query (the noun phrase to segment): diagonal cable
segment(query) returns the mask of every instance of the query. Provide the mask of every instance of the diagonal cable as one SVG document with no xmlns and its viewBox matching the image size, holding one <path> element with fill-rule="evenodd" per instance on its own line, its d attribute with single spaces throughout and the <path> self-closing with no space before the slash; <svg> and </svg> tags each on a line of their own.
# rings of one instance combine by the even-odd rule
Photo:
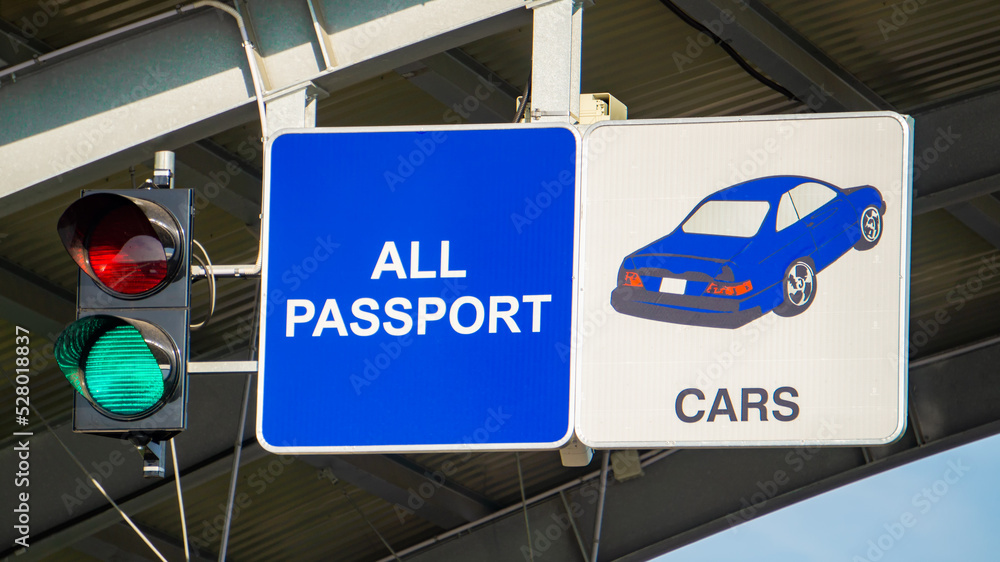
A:
<svg viewBox="0 0 1000 562">
<path fill-rule="evenodd" d="M 176 445 L 176 438 L 172 438 L 169 442 L 171 451 L 172 461 L 174 469 L 174 477 L 176 486 L 179 510 L 182 528 L 182 537 L 184 545 L 185 557 L 186 562 L 190 562 L 190 552 L 188 536 L 188 530 L 185 513 L 180 478 L 180 467 L 177 460 Z"/>
<path fill-rule="evenodd" d="M 350 497 L 346 492 L 342 490 L 342 493 L 347 500 L 352 506 L 361 516 L 368 525 L 374 532 L 388 550 L 397 561 L 402 562 L 398 555 L 388 542 L 379 531 L 372 523 L 368 517 Z"/>
<path fill-rule="evenodd" d="M 709 28 L 685 12 L 670 0 L 661 0 L 662 4 L 687 24 L 709 37 L 727 53 L 742 69 L 759 82 L 781 94 L 790 100 L 801 101 L 789 90 L 764 75 L 743 58 L 731 45 L 716 34 Z"/>
<path fill-rule="evenodd" d="M 97 480 L 93 478 L 78 458 L 67 446 L 37 409 L 34 405 L 28 405 L 31 409 L 41 420 L 50 433 L 67 453 L 84 474 L 93 484 L 96 490 L 98 490 L 119 514 L 123 519 L 135 532 L 139 537 L 153 552 L 163 562 L 167 562 L 166 559 L 132 520 L 109 495 L 100 484 Z M 12 387 L 15 387 L 5 367 L 0 366 L 5 378 Z"/>
<path fill-rule="evenodd" d="M 525 491 L 523 475 L 521 465 L 519 452 L 515 452 L 515 456 L 517 465 L 522 504 L 522 508 L 525 524 L 526 533 L 528 542 L 527 544 L 529 553 L 529 558 L 530 562 L 534 562 L 534 549 L 531 540 L 530 526 L 527 509 L 527 501 Z"/>
</svg>

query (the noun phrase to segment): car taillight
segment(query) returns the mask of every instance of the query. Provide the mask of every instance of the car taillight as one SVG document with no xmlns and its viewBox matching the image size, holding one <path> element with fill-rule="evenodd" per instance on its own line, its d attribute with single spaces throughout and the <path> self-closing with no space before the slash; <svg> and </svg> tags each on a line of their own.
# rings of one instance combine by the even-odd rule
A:
<svg viewBox="0 0 1000 562">
<path fill-rule="evenodd" d="M 711 282 L 706 289 L 706 293 L 712 295 L 739 296 L 747 293 L 752 290 L 752 284 L 749 279 L 741 283 L 727 283 L 715 281 Z"/>
<path fill-rule="evenodd" d="M 643 285 L 639 276 L 636 272 L 632 271 L 628 271 L 625 273 L 624 286 L 643 287 Z"/>
</svg>

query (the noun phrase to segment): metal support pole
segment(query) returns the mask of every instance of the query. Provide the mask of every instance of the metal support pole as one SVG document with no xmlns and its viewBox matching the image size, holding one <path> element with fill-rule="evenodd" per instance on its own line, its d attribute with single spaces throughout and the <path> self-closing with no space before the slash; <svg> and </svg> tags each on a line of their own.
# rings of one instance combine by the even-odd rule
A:
<svg viewBox="0 0 1000 562">
<path fill-rule="evenodd" d="M 213 265 L 212 269 L 214 277 L 218 278 L 223 277 L 244 278 L 255 278 L 260 277 L 260 262 L 256 264 L 222 265 Z M 191 265 L 191 275 L 195 278 L 207 277 L 207 273 L 204 267 L 195 265 Z"/>
<path fill-rule="evenodd" d="M 570 57 L 570 79 L 569 90 L 571 123 L 580 123 L 580 106 L 582 54 L 582 36 L 583 10 L 582 0 L 574 0 L 572 11 Z"/>
<path fill-rule="evenodd" d="M 594 537 L 591 555 L 591 562 L 597 562 L 599 550 L 601 529 L 602 528 L 604 508 L 607 486 L 607 475 L 609 466 L 610 450 L 605 450 L 603 455 L 601 472 L 599 497 L 596 511 L 596 515 L 594 531 Z"/>
<path fill-rule="evenodd" d="M 270 137 L 280 129 L 289 128 L 304 128 L 315 127 L 316 117 L 316 100 L 328 97 L 329 93 L 309 81 L 284 90 L 276 91 L 268 96 L 266 102 L 266 118 Z"/>
<path fill-rule="evenodd" d="M 222 533 L 222 541 L 219 553 L 219 562 L 224 562 L 227 550 L 237 483 L 242 449 L 242 445 L 251 384 L 252 375 L 247 374 L 244 383 L 244 397 L 240 415 L 238 433 L 234 447 L 232 470 L 228 495 L 224 526 Z"/>
<path fill-rule="evenodd" d="M 258 370 L 258 361 L 250 360 L 252 361 L 220 361 L 188 362 L 188 374 L 233 374 L 248 373 L 255 374 Z"/>
<path fill-rule="evenodd" d="M 539 0 L 527 6 L 533 10 L 532 67 L 529 121 L 578 123 L 580 110 L 580 80 L 583 4 L 581 0 Z M 584 466 L 589 464 L 594 452 L 574 437 L 569 446 L 560 451 L 564 466 Z"/>
<path fill-rule="evenodd" d="M 582 6 L 574 0 L 558 0 L 534 7 L 532 69 L 531 120 L 577 123 L 579 110 L 579 81 L 582 20 Z"/>
</svg>

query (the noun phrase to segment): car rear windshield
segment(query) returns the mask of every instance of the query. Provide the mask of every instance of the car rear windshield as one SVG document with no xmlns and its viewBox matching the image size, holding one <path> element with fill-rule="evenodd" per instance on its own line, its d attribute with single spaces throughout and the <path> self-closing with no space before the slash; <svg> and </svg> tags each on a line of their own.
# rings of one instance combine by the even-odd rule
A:
<svg viewBox="0 0 1000 562">
<path fill-rule="evenodd" d="M 685 233 L 740 237 L 746 238 L 754 236 L 758 231 L 769 209 L 769 203 L 765 201 L 746 201 L 714 200 L 705 203 L 685 221 L 681 228 Z"/>
</svg>

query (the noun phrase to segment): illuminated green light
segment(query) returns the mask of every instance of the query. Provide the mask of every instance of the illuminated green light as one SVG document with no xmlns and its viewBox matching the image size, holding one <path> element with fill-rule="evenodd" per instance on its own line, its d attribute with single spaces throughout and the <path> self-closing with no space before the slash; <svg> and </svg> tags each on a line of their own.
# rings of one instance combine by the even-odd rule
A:
<svg viewBox="0 0 1000 562">
<path fill-rule="evenodd" d="M 163 374 L 157 360 L 143 336 L 136 327 L 114 317 L 99 315 L 84 318 L 75 323 L 61 335 L 55 346 L 56 361 L 75 389 L 96 405 L 112 414 L 122 416 L 135 416 L 148 411 L 160 401 L 165 391 Z"/>
<path fill-rule="evenodd" d="M 85 384 L 91 396 L 98 405 L 110 412 L 121 415 L 135 415 L 148 410 L 160 400 L 164 392 L 163 375 L 156 360 L 139 331 L 129 325 L 121 325 L 108 331 L 95 342 L 88 355 L 85 368 Z"/>
</svg>

